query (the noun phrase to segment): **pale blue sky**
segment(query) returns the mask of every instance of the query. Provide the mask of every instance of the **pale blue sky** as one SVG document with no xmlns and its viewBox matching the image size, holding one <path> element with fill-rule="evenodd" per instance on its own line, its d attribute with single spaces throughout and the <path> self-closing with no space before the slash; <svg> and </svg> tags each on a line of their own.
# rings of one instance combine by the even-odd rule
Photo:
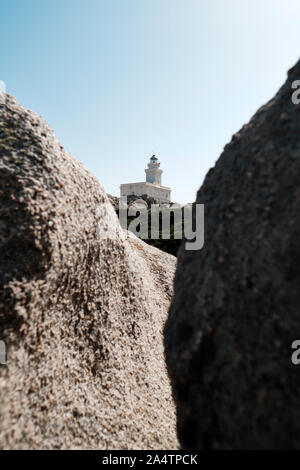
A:
<svg viewBox="0 0 300 470">
<path fill-rule="evenodd" d="M 1 0 L 0 15 L 0 36 L 1 42 L 0 79 L 6 82 L 7 91 L 15 96 L 22 105 L 34 109 L 47 120 L 64 147 L 94 173 L 108 192 L 118 196 L 120 183 L 143 181 L 145 177 L 144 169 L 153 150 L 159 157 L 163 171 L 163 184 L 172 187 L 172 200 L 183 203 L 192 201 L 208 169 L 212 166 L 231 137 L 248 120 L 258 107 L 271 98 L 285 79 L 287 71 L 300 57 L 300 0 L 32 0 Z"/>
</svg>

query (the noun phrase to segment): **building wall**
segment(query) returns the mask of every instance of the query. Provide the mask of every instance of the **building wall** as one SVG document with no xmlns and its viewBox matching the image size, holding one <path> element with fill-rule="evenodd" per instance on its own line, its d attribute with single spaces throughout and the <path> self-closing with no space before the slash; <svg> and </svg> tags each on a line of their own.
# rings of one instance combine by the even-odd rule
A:
<svg viewBox="0 0 300 470">
<path fill-rule="evenodd" d="M 156 199 L 160 202 L 170 202 L 170 198 L 171 192 L 170 188 L 165 187 L 161 186 L 157 186 L 149 183 L 141 182 L 142 183 L 122 184 L 120 187 L 121 198 L 123 196 L 135 195 L 138 196 L 146 195 L 152 197 Z"/>
</svg>

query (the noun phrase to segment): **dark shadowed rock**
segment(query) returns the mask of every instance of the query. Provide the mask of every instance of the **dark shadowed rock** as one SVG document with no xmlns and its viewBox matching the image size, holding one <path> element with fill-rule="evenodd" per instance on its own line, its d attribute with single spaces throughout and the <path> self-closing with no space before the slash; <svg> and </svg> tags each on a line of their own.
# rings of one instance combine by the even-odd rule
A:
<svg viewBox="0 0 300 470">
<path fill-rule="evenodd" d="M 7 96 L 5 105 L 0 106 L 0 187 L 1 194 L 0 283 L 0 338 L 7 344 L 7 366 L 0 366 L 0 448 L 35 449 L 45 448 L 144 449 L 176 448 L 175 414 L 164 359 L 162 329 L 172 293 L 172 280 L 176 261 L 174 257 L 149 246 L 121 229 L 114 210 L 98 181 L 61 147 L 44 121 L 34 113 L 23 108 L 11 97 Z"/>
<path fill-rule="evenodd" d="M 187 252 L 181 248 L 175 282 L 175 295 L 165 329 L 165 342 L 167 362 L 178 409 L 178 430 L 181 446 L 188 448 L 229 449 L 300 448 L 300 368 L 291 364 L 291 343 L 300 337 L 300 187 L 300 106 L 292 103 L 292 82 L 300 77 L 300 62 L 288 73 L 288 80 L 275 97 L 258 111 L 225 148 L 215 167 L 209 172 L 197 196 L 197 203 L 205 203 L 205 245 L 201 251 Z"/>
</svg>

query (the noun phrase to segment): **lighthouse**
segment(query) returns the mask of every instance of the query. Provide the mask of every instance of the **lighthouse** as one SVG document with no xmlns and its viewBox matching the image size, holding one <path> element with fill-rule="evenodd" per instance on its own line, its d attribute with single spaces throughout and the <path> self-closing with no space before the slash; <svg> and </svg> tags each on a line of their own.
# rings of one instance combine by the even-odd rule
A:
<svg viewBox="0 0 300 470">
<path fill-rule="evenodd" d="M 169 187 L 162 186 L 161 181 L 161 176 L 163 172 L 160 167 L 160 163 L 156 155 L 152 155 L 145 170 L 146 176 L 146 181 L 144 182 L 121 184 L 120 189 L 120 193 L 121 197 L 126 196 L 134 195 L 139 197 L 144 196 L 151 197 L 157 200 L 158 203 L 170 203 L 171 191 Z"/>
<path fill-rule="evenodd" d="M 145 169 L 146 175 L 146 182 L 157 185 L 161 186 L 161 176 L 163 172 L 160 168 L 160 163 L 158 162 L 158 158 L 154 155 L 152 155 L 152 156 L 149 163 L 148 162 L 148 167 L 149 168 Z"/>
</svg>

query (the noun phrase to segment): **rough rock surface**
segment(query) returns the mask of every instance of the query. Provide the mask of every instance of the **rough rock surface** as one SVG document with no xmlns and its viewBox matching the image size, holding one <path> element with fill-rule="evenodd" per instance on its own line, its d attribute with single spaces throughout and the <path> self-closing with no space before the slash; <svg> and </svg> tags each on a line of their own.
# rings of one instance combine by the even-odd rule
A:
<svg viewBox="0 0 300 470">
<path fill-rule="evenodd" d="M 116 211 L 119 209 L 119 198 L 111 195 L 107 193 L 107 196 L 110 202 Z"/>
<path fill-rule="evenodd" d="M 38 115 L 19 106 L 13 97 L 7 96 L 5 104 L 0 107 L 0 185 L 1 191 L 0 286 L 0 338 L 7 343 L 7 366 L 0 366 L 0 448 L 30 449 L 83 448 L 106 449 L 171 449 L 177 446 L 175 413 L 168 376 L 165 369 L 162 330 L 172 292 L 172 281 L 176 261 L 174 257 L 153 248 L 121 230 L 114 211 L 98 181 L 62 148 L 47 125 Z"/>
<path fill-rule="evenodd" d="M 293 366 L 291 360 L 293 340 L 300 339 L 300 187 L 300 105 L 292 104 L 292 82 L 300 78 L 300 62 L 289 72 L 287 81 L 272 100 L 258 110 L 249 123 L 242 128 L 225 148 L 214 168 L 210 170 L 197 196 L 197 203 L 205 203 L 205 245 L 201 251 L 186 252 L 181 248 L 175 280 L 175 294 L 165 329 L 165 342 L 167 362 L 175 396 L 178 414 L 178 432 L 181 445 L 186 448 L 227 449 L 254 448 L 259 449 L 300 448 L 300 366 Z"/>
</svg>

